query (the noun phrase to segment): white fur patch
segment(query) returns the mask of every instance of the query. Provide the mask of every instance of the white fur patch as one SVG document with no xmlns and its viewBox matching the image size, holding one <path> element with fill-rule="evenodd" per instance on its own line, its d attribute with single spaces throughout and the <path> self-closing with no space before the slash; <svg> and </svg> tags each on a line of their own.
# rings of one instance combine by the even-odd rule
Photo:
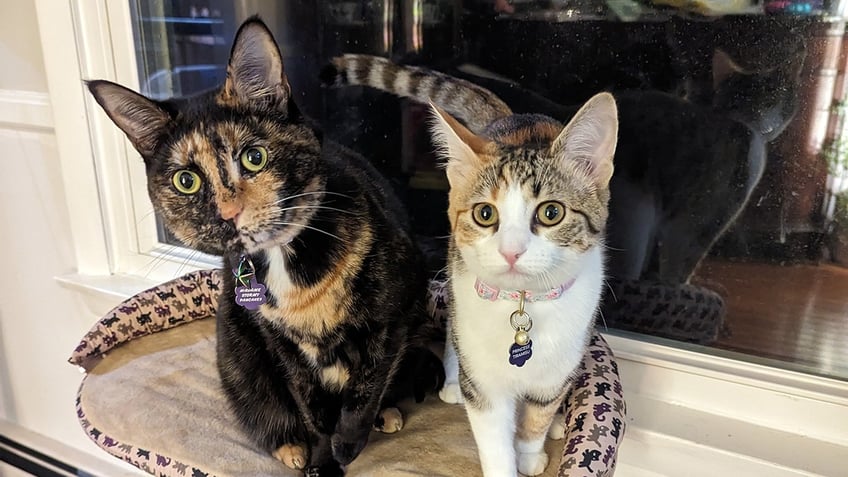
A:
<svg viewBox="0 0 848 477">
<path fill-rule="evenodd" d="M 273 293 L 279 298 L 281 292 L 288 290 L 293 286 L 290 278 L 285 266 L 284 254 L 281 247 L 274 247 L 266 250 L 269 264 L 267 273 L 265 279 L 265 284 L 269 292 Z M 260 309 L 265 313 L 267 313 L 269 305 L 264 303 Z"/>
</svg>

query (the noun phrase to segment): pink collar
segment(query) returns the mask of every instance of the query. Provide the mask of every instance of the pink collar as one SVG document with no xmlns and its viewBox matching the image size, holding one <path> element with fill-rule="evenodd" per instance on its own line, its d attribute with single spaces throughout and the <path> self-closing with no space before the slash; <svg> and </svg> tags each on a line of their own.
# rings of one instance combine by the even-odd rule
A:
<svg viewBox="0 0 848 477">
<path fill-rule="evenodd" d="M 475 289 L 480 297 L 486 300 L 493 301 L 500 299 L 515 301 L 520 301 L 521 294 L 521 290 L 511 291 L 501 290 L 484 283 L 478 278 L 475 283 Z M 525 291 L 525 301 L 532 302 L 538 301 L 553 300 L 560 298 L 564 292 L 568 290 L 574 283 L 576 279 L 572 278 L 567 282 L 559 286 L 542 293 L 537 294 L 529 291 Z"/>
</svg>

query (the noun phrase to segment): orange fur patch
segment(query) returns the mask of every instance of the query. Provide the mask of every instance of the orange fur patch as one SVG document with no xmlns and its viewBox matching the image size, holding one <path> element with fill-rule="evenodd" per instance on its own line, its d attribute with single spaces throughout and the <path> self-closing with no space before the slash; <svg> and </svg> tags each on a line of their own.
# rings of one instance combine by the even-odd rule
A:
<svg viewBox="0 0 848 477">
<path fill-rule="evenodd" d="M 373 240 L 373 233 L 369 226 L 357 231 L 356 241 L 349 247 L 345 256 L 338 260 L 334 268 L 321 280 L 313 286 L 308 288 L 292 286 L 279 297 L 279 305 L 275 308 L 263 304 L 262 311 L 267 318 L 280 321 L 288 326 L 311 336 L 322 336 L 347 320 L 351 311 L 350 294 L 347 288 L 351 277 L 358 273 Z"/>
<path fill-rule="evenodd" d="M 516 434 L 519 439 L 526 440 L 537 438 L 546 434 L 553 420 L 555 414 L 565 396 L 565 391 L 560 396 L 551 403 L 547 405 L 543 406 L 527 402 L 523 403 L 523 411 L 517 424 L 517 429 Z"/>
</svg>

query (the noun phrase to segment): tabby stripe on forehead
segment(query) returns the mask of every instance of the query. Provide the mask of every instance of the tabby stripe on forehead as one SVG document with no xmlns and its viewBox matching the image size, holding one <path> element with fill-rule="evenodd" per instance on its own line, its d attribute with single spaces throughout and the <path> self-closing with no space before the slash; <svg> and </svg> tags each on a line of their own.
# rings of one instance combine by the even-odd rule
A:
<svg viewBox="0 0 848 477">
<path fill-rule="evenodd" d="M 227 152 L 223 137 L 219 132 L 217 128 L 209 126 L 207 129 L 206 134 L 212 144 L 212 146 L 216 153 L 219 158 L 225 156 Z"/>
<path fill-rule="evenodd" d="M 206 128 L 205 134 L 212 148 L 215 152 L 216 157 L 210 158 L 215 161 L 222 186 L 231 192 L 235 192 L 234 181 L 230 176 L 231 172 L 237 175 L 236 171 L 231 169 L 233 160 L 227 153 L 223 143 L 223 139 L 216 129 L 210 126 Z"/>
</svg>

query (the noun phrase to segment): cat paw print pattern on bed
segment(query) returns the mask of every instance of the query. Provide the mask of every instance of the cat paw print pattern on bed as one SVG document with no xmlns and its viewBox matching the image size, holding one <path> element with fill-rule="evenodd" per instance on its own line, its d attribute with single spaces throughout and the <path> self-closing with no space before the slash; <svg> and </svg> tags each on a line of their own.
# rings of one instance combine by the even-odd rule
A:
<svg viewBox="0 0 848 477">
<path fill-rule="evenodd" d="M 155 476 L 250 476 L 260 475 L 301 476 L 257 448 L 241 433 L 221 391 L 215 361 L 215 327 L 214 318 L 221 278 L 218 271 L 197 271 L 133 296 L 108 313 L 84 336 L 69 361 L 87 371 L 79 390 L 76 404 L 79 421 L 87 435 L 103 450 Z M 624 435 L 626 406 L 614 356 L 600 334 L 595 333 L 564 405 L 564 413 L 554 423 L 563 440 L 548 440 L 546 447 L 552 459 L 543 476 L 572 477 L 612 476 L 618 449 Z M 425 475 L 432 476 L 481 476 L 473 437 L 461 406 L 444 404 L 431 395 L 420 405 L 410 405 L 404 429 L 393 436 L 374 433 L 368 446 L 348 468 L 348 475 L 377 476 Z M 444 325 L 450 302 L 443 282 L 430 282 L 428 310 L 436 323 Z"/>
</svg>

